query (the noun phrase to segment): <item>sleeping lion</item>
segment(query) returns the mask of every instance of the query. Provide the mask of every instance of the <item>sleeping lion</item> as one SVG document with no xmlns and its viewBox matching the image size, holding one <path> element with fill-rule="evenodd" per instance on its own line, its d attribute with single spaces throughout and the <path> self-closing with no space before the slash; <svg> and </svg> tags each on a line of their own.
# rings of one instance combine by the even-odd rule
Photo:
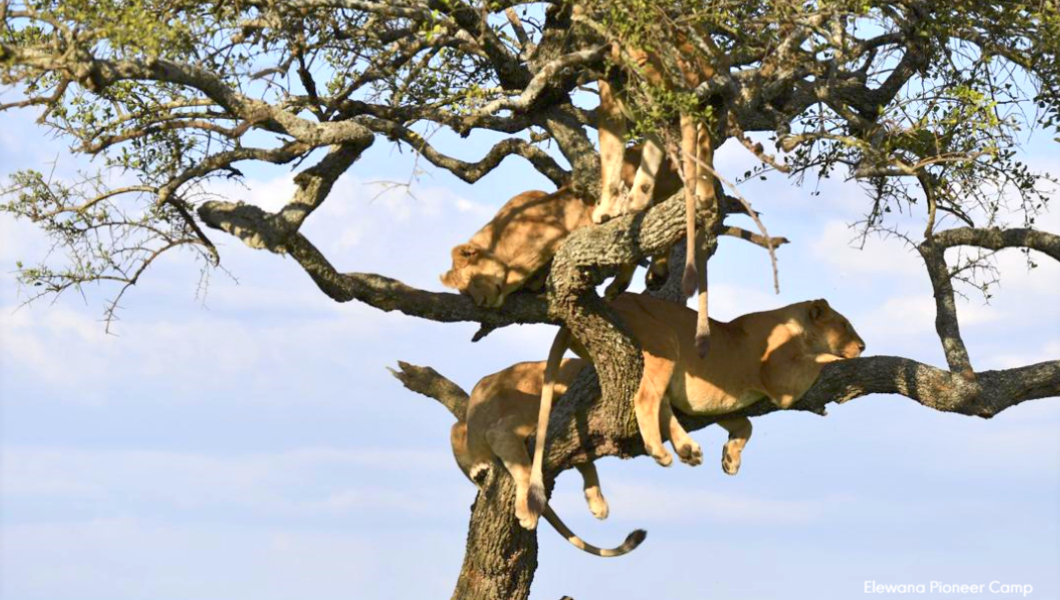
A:
<svg viewBox="0 0 1060 600">
<path fill-rule="evenodd" d="M 519 363 L 481 379 L 471 393 L 466 417 L 452 426 L 451 443 L 455 459 L 466 476 L 477 484 L 482 484 L 495 456 L 500 459 L 515 482 L 517 493 L 516 513 L 524 527 L 532 528 L 525 505 L 530 481 L 530 460 L 525 441 L 535 429 L 545 364 L 541 361 Z M 611 549 L 601 549 L 585 542 L 575 535 L 549 507 L 544 507 L 543 517 L 574 546 L 595 555 L 606 557 L 623 555 L 636 548 L 645 538 L 644 530 L 633 531 L 621 546 Z M 592 462 L 575 465 L 583 478 L 585 496 L 590 510 L 596 518 L 605 519 L 610 511 L 601 490 L 598 475 Z M 579 359 L 563 360 L 557 369 L 557 393 L 562 394 L 573 379 L 589 363 Z"/>
<path fill-rule="evenodd" d="M 451 250 L 452 268 L 439 277 L 443 284 L 471 297 L 477 306 L 499 309 L 508 295 L 522 288 L 539 289 L 544 283 L 545 268 L 550 262 L 567 236 L 576 229 L 592 225 L 593 205 L 564 187 L 552 193 L 540 191 L 527 191 L 513 197 L 468 242 L 456 246 Z M 682 184 L 676 172 L 665 162 L 655 182 L 654 193 L 659 199 L 668 197 L 680 189 Z M 622 175 L 631 182 L 635 176 L 641 153 L 637 146 L 627 150 Z M 618 275 L 608 290 L 609 297 L 617 296 L 628 284 L 637 265 L 630 265 Z M 661 283 L 667 276 L 666 256 L 653 257 L 649 279 Z"/>
<path fill-rule="evenodd" d="M 633 400 L 637 424 L 647 453 L 663 466 L 672 464 L 672 455 L 664 448 L 660 422 L 680 460 L 693 466 L 702 463 L 702 450 L 673 415 L 673 408 L 685 414 L 716 416 L 736 412 L 766 398 L 780 408 L 789 408 L 811 388 L 826 363 L 860 356 L 866 345 L 847 319 L 822 299 L 797 303 L 774 310 L 747 314 L 726 323 L 711 321 L 713 351 L 701 359 L 697 353 L 695 335 L 696 312 L 688 307 L 638 294 L 623 294 L 610 304 L 643 352 L 644 368 L 638 392 Z M 532 529 L 546 504 L 543 481 L 544 442 L 561 358 L 568 347 L 585 359 L 589 353 L 562 327 L 554 341 L 545 370 L 528 499 L 517 499 L 516 510 L 520 522 Z M 735 474 L 740 467 L 741 453 L 751 434 L 751 423 L 746 417 L 719 419 L 718 423 L 731 434 L 723 449 L 722 466 L 726 473 Z"/>
</svg>

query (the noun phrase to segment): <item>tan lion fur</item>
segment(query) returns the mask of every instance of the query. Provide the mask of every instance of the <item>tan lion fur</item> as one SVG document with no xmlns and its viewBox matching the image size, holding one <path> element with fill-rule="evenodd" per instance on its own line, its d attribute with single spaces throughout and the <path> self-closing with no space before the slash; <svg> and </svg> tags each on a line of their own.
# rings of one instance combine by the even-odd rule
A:
<svg viewBox="0 0 1060 600">
<path fill-rule="evenodd" d="M 500 459 L 515 482 L 517 493 L 516 514 L 524 528 L 530 525 L 526 501 L 530 478 L 530 460 L 525 441 L 535 431 L 545 361 L 519 363 L 481 379 L 471 393 L 466 418 L 452 425 L 451 442 L 454 456 L 463 473 L 477 485 L 483 482 L 496 457 Z M 543 515 L 557 531 L 576 547 L 593 554 L 606 557 L 622 555 L 636 548 L 645 538 L 645 532 L 638 530 L 631 533 L 622 545 L 611 549 L 602 549 L 587 543 L 571 532 L 558 516 L 546 507 Z M 584 493 L 590 510 L 596 518 L 605 519 L 610 511 L 601 490 L 598 475 L 592 462 L 575 465 L 582 476 Z M 579 359 L 563 360 L 558 367 L 556 393 L 562 395 L 571 381 L 588 363 Z"/>
<path fill-rule="evenodd" d="M 628 129 L 627 118 L 631 111 L 625 100 L 625 88 L 620 71 L 632 77 L 641 76 L 650 86 L 677 92 L 667 72 L 666 61 L 655 53 L 613 42 L 610 61 L 621 68 L 610 77 L 597 80 L 600 99 L 598 129 L 601 164 L 601 198 L 594 210 L 593 222 L 602 223 L 616 216 L 643 210 L 662 197 L 654 189 L 665 153 L 663 140 L 651 132 L 646 137 L 640 163 L 628 195 L 624 193 L 625 178 L 620 176 Z M 698 319 L 695 323 L 697 352 L 704 357 L 710 346 L 707 269 L 707 258 L 702 249 L 703 231 L 697 233 L 696 216 L 697 205 L 718 206 L 713 174 L 706 167 L 713 168 L 715 150 L 710 128 L 690 114 L 681 113 L 679 120 L 680 140 L 680 176 L 683 181 L 686 207 L 686 258 L 681 287 L 688 298 L 698 290 Z M 674 56 L 683 92 L 693 90 L 714 76 L 715 69 L 688 39 L 675 39 Z M 574 6 L 575 15 L 584 14 L 583 6 Z"/>
<path fill-rule="evenodd" d="M 594 208 L 565 187 L 550 194 L 542 191 L 528 191 L 511 198 L 486 225 L 481 228 L 469 241 L 452 248 L 452 268 L 440 277 L 443 284 L 471 297 L 477 306 L 499 309 L 508 295 L 522 288 L 535 289 L 544 283 L 543 271 L 571 231 L 592 224 L 591 215 Z M 656 193 L 671 195 L 681 188 L 681 180 L 666 162 L 658 178 Z M 640 147 L 627 149 L 622 174 L 631 182 L 635 176 L 640 158 Z M 609 296 L 617 296 L 628 284 L 637 265 L 629 265 L 608 289 Z M 652 278 L 666 280 L 665 256 L 653 259 Z"/>
<path fill-rule="evenodd" d="M 797 303 L 773 310 L 746 314 L 726 323 L 712 321 L 713 351 L 703 359 L 698 355 L 693 328 L 697 313 L 684 306 L 638 294 L 622 294 L 611 305 L 643 351 L 644 369 L 639 388 L 633 400 L 636 420 L 647 453 L 663 466 L 672 464 L 672 456 L 663 446 L 664 433 L 682 461 L 693 466 L 702 463 L 702 452 L 673 415 L 673 409 L 689 415 L 723 415 L 738 411 L 764 398 L 785 409 L 801 398 L 817 379 L 825 363 L 859 356 L 866 346 L 845 317 L 830 307 L 824 299 Z M 559 361 L 568 346 L 580 356 L 589 357 L 584 348 L 562 327 L 556 338 L 545 370 L 528 504 L 531 519 L 545 507 L 542 470 L 545 437 Z M 731 435 L 723 450 L 722 466 L 726 473 L 735 474 L 739 469 L 742 450 L 751 432 L 751 423 L 746 417 L 718 421 Z"/>
</svg>

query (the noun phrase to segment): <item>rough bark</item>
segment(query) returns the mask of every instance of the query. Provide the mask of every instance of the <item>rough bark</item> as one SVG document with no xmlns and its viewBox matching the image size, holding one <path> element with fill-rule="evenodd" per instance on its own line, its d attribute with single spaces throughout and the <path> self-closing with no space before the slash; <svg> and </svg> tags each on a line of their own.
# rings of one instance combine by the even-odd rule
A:
<svg viewBox="0 0 1060 600">
<path fill-rule="evenodd" d="M 536 44 L 514 17 L 518 49 L 490 25 L 490 13 L 519 3 L 503 2 L 493 7 L 460 0 L 293 0 L 286 2 L 248 1 L 256 18 L 243 21 L 233 40 L 270 29 L 299 44 L 278 44 L 270 55 L 303 58 L 312 39 L 298 28 L 321 23 L 308 17 L 341 9 L 393 23 L 404 20 L 409 27 L 356 32 L 376 53 L 343 92 L 322 94 L 303 63 L 300 83 L 273 102 L 243 94 L 243 81 L 259 77 L 247 71 L 214 72 L 198 52 L 170 59 L 129 57 L 101 31 L 51 25 L 65 16 L 0 1 L 0 22 L 21 18 L 8 32 L 37 27 L 51 34 L 0 44 L 5 77 L 34 82 L 28 99 L 5 106 L 43 106 L 47 113 L 66 101 L 65 89 L 78 86 L 94 99 L 123 82 L 182 93 L 175 106 L 168 92 L 131 111 L 119 104 L 115 119 L 71 131 L 84 153 L 99 154 L 152 132 L 186 130 L 218 141 L 193 162 L 151 166 L 146 181 L 159 202 L 177 210 L 204 247 L 215 250 L 190 214 L 194 207 L 181 194 L 211 177 L 240 175 L 238 163 L 296 164 L 317 149 L 329 147 L 328 157 L 296 176 L 297 193 L 277 214 L 239 203 L 208 202 L 197 208 L 200 220 L 255 247 L 293 257 L 328 297 L 442 322 L 479 321 L 484 332 L 513 323 L 565 322 L 586 345 L 603 380 L 603 402 L 595 371 L 587 370 L 555 409 L 549 431 L 548 479 L 587 456 L 637 456 L 643 452 L 630 404 L 641 372 L 641 356 L 593 289 L 620 267 L 672 247 L 684 234 L 684 206 L 679 196 L 648 211 L 575 233 L 555 261 L 546 298 L 516 293 L 501 310 L 479 309 L 463 296 L 418 290 L 381 275 L 339 272 L 298 228 L 325 200 L 333 184 L 379 135 L 413 147 L 424 159 L 468 182 L 478 181 L 510 156 L 521 156 L 557 185 L 568 184 L 587 198 L 599 197 L 599 159 L 585 126 L 596 123 L 592 112 L 574 106 L 570 95 L 604 68 L 602 40 L 572 25 L 569 2 L 551 5 Z M 923 27 L 953 13 L 944 3 L 892 2 L 885 8 L 894 25 L 867 38 L 846 29 L 848 16 L 832 7 L 807 6 L 792 22 L 741 23 L 740 39 L 712 77 L 695 91 L 703 101 L 723 108 L 731 118 L 719 119 L 719 139 L 735 136 L 764 160 L 769 161 L 744 138 L 744 132 L 769 131 L 786 152 L 824 140 L 859 149 L 874 170 L 854 170 L 855 176 L 911 174 L 903 153 L 876 156 L 877 133 L 893 141 L 919 138 L 930 129 L 890 130 L 886 110 L 932 62 L 947 58 Z M 1060 394 L 1060 362 L 1046 362 L 1010 370 L 975 373 L 960 335 L 944 249 L 959 246 L 1032 248 L 1060 260 L 1060 237 L 1028 229 L 993 230 L 968 228 L 939 232 L 921 248 L 935 289 L 939 330 L 950 371 L 899 358 L 873 357 L 830 365 L 796 409 L 823 412 L 825 403 L 873 393 L 899 393 L 937 410 L 987 417 L 1025 400 Z M 520 529 L 511 518 L 511 485 L 504 476 L 485 485 L 473 508 L 464 566 L 454 598 L 525 598 L 536 566 L 536 537 Z M 441 50 L 454 50 L 489 74 L 494 85 L 480 105 L 413 93 L 420 71 L 405 68 Z M 972 23 L 947 33 L 1028 71 L 1037 68 L 1031 50 L 1000 42 L 993 11 L 962 7 Z M 477 129 L 509 134 L 477 161 L 460 160 L 432 147 L 413 126 L 446 126 L 463 136 Z M 438 398 L 458 417 L 466 406 L 466 393 L 426 369 L 418 373 L 423 393 Z M 792 122 L 815 106 L 828 107 L 839 126 L 791 132 Z M 923 168 L 955 157 L 941 148 L 915 157 Z M 342 52 L 342 35 L 324 35 L 315 51 Z M 568 172 L 541 147 L 554 141 L 572 169 Z M 809 35 L 826 31 L 839 33 L 817 37 L 821 53 L 802 52 Z M 706 213 L 699 218 L 718 234 L 722 215 Z M 1049 31 L 1026 26 L 1024 39 L 1051 38 Z M 764 237 L 735 229 L 728 233 L 763 246 Z M 760 402 L 744 413 L 761 416 L 776 409 Z M 390 96 L 367 93 L 376 83 L 397 91 Z M 713 420 L 684 418 L 691 430 L 708 425 Z M 55 93 L 37 83 L 51 78 L 61 82 Z M 979 150 L 956 153 L 965 162 L 980 157 Z M 279 145 L 252 146 L 264 134 Z M 868 74 L 887 66 L 883 82 Z M 835 59 L 821 62 L 816 56 L 829 50 Z M 406 364 L 398 377 L 415 370 Z"/>
<path fill-rule="evenodd" d="M 535 532 L 524 530 L 514 519 L 514 485 L 502 467 L 491 469 L 472 506 L 464 560 L 452 598 L 456 600 L 473 600 L 518 599 L 527 598 L 537 565 L 537 540 Z M 398 361 L 399 369 L 390 372 L 410 390 L 437 400 L 460 421 L 465 417 L 469 396 L 464 390 L 429 367 L 421 367 Z"/>
<path fill-rule="evenodd" d="M 1060 395 L 1060 361 L 1051 361 L 1013 369 L 980 372 L 972 382 L 958 374 L 904 358 L 880 356 L 838 362 L 827 365 L 816 383 L 792 409 L 824 415 L 827 403 L 841 403 L 870 394 L 898 394 L 935 410 L 988 418 L 1025 401 Z M 514 488 L 502 467 L 490 470 L 497 475 L 482 488 L 473 507 L 465 559 L 453 599 L 522 599 L 528 596 L 536 561 L 536 537 L 523 529 L 513 520 Z M 584 370 L 554 409 L 546 464 L 549 481 L 579 462 L 607 456 L 631 458 L 645 454 L 631 411 L 620 408 L 623 403 L 600 402 L 600 388 L 594 368 Z M 467 396 L 457 385 L 431 369 L 400 363 L 402 370 L 394 373 L 407 388 L 438 400 L 448 408 L 454 405 L 451 398 L 462 396 L 465 408 Z M 781 410 L 765 399 L 735 415 L 757 417 Z M 689 432 L 713 424 L 718 419 L 677 414 Z"/>
</svg>

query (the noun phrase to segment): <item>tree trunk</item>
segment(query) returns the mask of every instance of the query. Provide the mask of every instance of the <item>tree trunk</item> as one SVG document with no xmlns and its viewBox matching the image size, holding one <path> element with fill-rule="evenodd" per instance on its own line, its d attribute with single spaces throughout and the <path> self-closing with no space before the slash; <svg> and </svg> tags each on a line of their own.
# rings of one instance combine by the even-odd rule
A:
<svg viewBox="0 0 1060 600">
<path fill-rule="evenodd" d="M 504 469 L 493 468 L 486 484 L 481 488 L 472 508 L 464 560 L 456 587 L 452 596 L 452 600 L 526 600 L 529 596 L 531 583 L 538 564 L 536 532 L 524 530 L 514 518 L 514 486 L 510 477 L 496 475 Z"/>
</svg>

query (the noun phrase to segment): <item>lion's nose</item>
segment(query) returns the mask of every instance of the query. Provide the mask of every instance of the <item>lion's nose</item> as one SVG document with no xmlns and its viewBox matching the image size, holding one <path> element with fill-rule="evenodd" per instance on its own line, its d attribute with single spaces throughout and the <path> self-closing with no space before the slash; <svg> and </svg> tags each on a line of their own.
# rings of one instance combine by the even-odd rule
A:
<svg viewBox="0 0 1060 600">
<path fill-rule="evenodd" d="M 859 352 L 863 352 L 866 348 L 866 344 L 862 341 L 859 340 L 857 343 L 857 347 L 859 351 Z"/>
</svg>

